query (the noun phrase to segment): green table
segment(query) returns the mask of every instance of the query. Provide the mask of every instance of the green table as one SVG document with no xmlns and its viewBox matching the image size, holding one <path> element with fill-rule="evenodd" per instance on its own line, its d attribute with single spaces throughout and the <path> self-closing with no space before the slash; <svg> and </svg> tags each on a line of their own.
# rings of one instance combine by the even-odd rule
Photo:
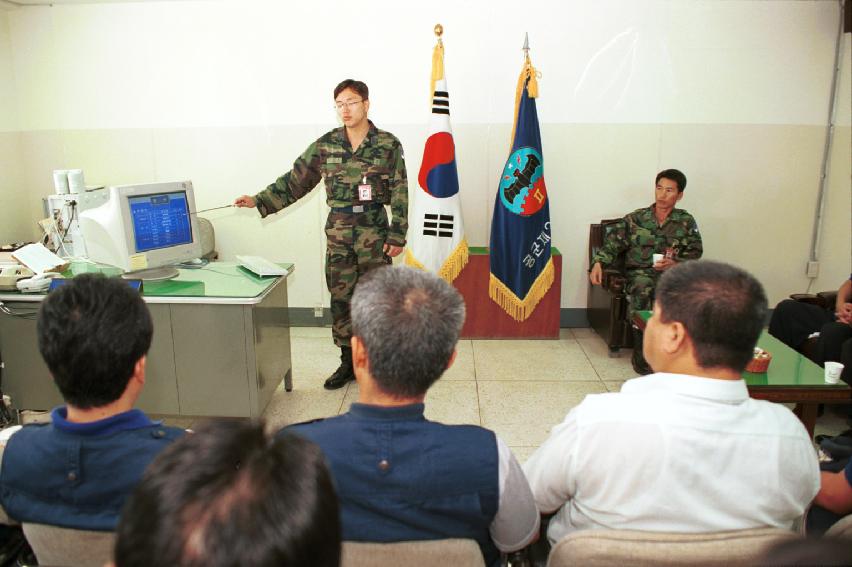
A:
<svg viewBox="0 0 852 567">
<path fill-rule="evenodd" d="M 178 278 L 159 282 L 144 282 L 143 293 L 154 323 L 154 337 L 148 356 L 146 384 L 137 404 L 140 409 L 155 414 L 200 416 L 259 417 L 282 379 L 287 390 L 292 389 L 292 379 L 286 277 L 259 277 L 231 262 L 215 262 L 199 269 L 180 269 Z M 37 349 L 34 313 L 45 294 L 0 293 L 0 300 L 19 317 L 0 314 L 0 348 L 5 366 L 3 373 L 3 391 L 12 397 L 13 403 L 18 409 L 48 409 L 61 403 L 61 398 Z M 90 272 L 118 275 L 119 269 L 85 263 L 73 263 L 65 275 L 71 277 Z M 293 270 L 293 264 L 281 264 L 290 274 Z"/>
<path fill-rule="evenodd" d="M 814 428 L 819 404 L 852 402 L 852 389 L 843 382 L 836 385 L 825 383 L 823 368 L 772 336 L 764 329 L 756 345 L 772 354 L 772 359 L 766 373 L 743 372 L 742 376 L 746 383 L 751 397 L 781 403 L 796 403 L 795 412 L 813 437 Z M 633 322 L 643 330 L 651 314 L 650 310 L 636 313 Z"/>
</svg>

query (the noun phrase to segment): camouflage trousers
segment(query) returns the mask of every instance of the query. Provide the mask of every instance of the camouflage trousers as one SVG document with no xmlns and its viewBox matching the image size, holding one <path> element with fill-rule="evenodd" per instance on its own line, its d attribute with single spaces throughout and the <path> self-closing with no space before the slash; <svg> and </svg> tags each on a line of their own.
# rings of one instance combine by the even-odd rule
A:
<svg viewBox="0 0 852 567">
<path fill-rule="evenodd" d="M 330 212 L 325 229 L 327 240 L 326 262 L 325 269 L 327 285 L 331 295 L 332 333 L 335 344 L 340 347 L 349 346 L 352 333 L 350 302 L 359 278 L 371 269 L 390 264 L 391 260 L 383 251 L 388 229 L 386 210 L 382 207 L 360 213 L 350 213 Z"/>
<path fill-rule="evenodd" d="M 627 279 L 625 292 L 628 300 L 629 308 L 629 319 L 631 322 L 636 311 L 652 310 L 653 306 L 655 288 L 661 273 L 651 268 L 627 270 Z"/>
</svg>

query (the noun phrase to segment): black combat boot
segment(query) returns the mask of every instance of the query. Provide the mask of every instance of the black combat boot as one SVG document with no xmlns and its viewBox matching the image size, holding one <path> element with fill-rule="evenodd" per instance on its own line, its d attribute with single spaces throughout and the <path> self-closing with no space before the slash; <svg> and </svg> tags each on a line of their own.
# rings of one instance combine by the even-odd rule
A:
<svg viewBox="0 0 852 567">
<path fill-rule="evenodd" d="M 328 390 L 333 390 L 338 389 L 344 386 L 349 382 L 355 379 L 353 368 L 351 347 L 341 347 L 341 363 L 338 369 L 324 382 L 324 388 Z"/>
<path fill-rule="evenodd" d="M 647 375 L 652 373 L 653 371 L 645 359 L 643 353 L 643 332 L 633 326 L 633 348 L 631 360 L 632 366 L 635 372 L 640 375 Z"/>
</svg>

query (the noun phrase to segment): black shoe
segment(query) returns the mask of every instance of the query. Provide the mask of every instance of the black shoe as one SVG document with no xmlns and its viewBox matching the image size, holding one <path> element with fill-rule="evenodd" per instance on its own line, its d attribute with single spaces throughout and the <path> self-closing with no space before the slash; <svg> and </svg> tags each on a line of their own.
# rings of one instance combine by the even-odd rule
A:
<svg viewBox="0 0 852 567">
<path fill-rule="evenodd" d="M 633 332 L 633 350 L 631 358 L 632 367 L 637 374 L 642 375 L 647 375 L 653 373 L 653 371 L 645 359 L 643 353 L 643 333 L 634 327 Z"/>
<path fill-rule="evenodd" d="M 353 368 L 351 347 L 341 347 L 341 363 L 338 369 L 324 382 L 324 388 L 328 390 L 333 390 L 338 389 L 344 386 L 349 382 L 355 379 Z"/>
<path fill-rule="evenodd" d="M 344 363 L 342 363 L 340 367 L 325 381 L 324 388 L 328 390 L 333 390 L 338 389 L 344 386 L 349 382 L 355 379 L 354 373 L 351 366 Z"/>
</svg>

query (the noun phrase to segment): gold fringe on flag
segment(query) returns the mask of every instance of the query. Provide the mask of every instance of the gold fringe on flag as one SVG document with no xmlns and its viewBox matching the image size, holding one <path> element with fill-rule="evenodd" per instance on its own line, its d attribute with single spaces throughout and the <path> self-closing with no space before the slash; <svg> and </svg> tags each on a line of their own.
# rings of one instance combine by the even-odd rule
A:
<svg viewBox="0 0 852 567">
<path fill-rule="evenodd" d="M 514 319 L 520 322 L 526 320 L 532 313 L 537 305 L 549 290 L 555 278 L 555 267 L 554 269 L 552 256 L 530 289 L 526 297 L 522 300 L 492 273 L 489 282 L 489 296 Z"/>
<path fill-rule="evenodd" d="M 438 275 L 450 284 L 456 278 L 467 264 L 469 260 L 469 254 L 468 243 L 464 237 L 452 253 L 448 256 L 444 263 L 439 270 Z"/>
<path fill-rule="evenodd" d="M 416 258 L 410 250 L 410 249 L 406 248 L 405 253 L 405 258 L 404 260 L 406 265 L 425 271 L 426 267 L 418 260 Z"/>
<path fill-rule="evenodd" d="M 532 65 L 529 56 L 527 55 L 517 83 L 515 108 L 513 128 L 510 140 L 510 149 L 514 143 L 518 112 L 523 90 L 527 80 L 529 80 L 527 87 L 528 96 L 531 98 L 538 98 L 538 85 L 537 80 L 539 73 Z"/>
<path fill-rule="evenodd" d="M 469 249 L 467 241 L 464 237 L 451 254 L 450 254 L 439 269 L 437 275 L 449 283 L 452 283 L 469 261 Z M 406 249 L 404 261 L 406 265 L 422 270 L 427 271 L 426 267 L 414 256 L 410 249 Z"/>
</svg>

